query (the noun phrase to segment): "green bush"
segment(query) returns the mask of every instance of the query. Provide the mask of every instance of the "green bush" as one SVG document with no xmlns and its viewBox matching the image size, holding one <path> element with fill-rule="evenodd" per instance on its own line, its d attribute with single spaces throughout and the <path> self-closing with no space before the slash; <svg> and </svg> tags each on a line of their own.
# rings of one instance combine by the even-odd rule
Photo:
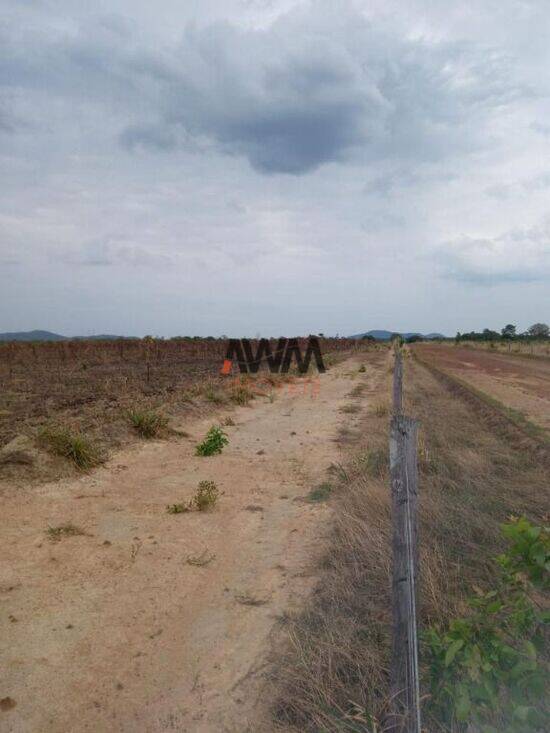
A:
<svg viewBox="0 0 550 733">
<path fill-rule="evenodd" d="M 424 635 L 425 653 L 429 663 L 429 680 L 431 695 L 427 710 L 445 725 L 465 731 L 469 725 L 485 733 L 522 733 L 544 729 L 543 715 L 540 706 L 548 680 L 547 664 L 541 657 L 544 650 L 544 626 L 550 619 L 531 598 L 534 585 L 537 589 L 547 588 L 550 569 L 550 533 L 547 528 L 535 527 L 522 517 L 503 525 L 501 530 L 512 546 L 497 559 L 501 572 L 496 588 L 486 592 L 479 590 L 469 601 L 470 611 L 467 616 L 452 620 L 446 628 L 431 627 Z M 498 719 L 498 728 L 493 726 Z"/>
<path fill-rule="evenodd" d="M 196 446 L 196 454 L 202 456 L 209 456 L 221 453 L 225 445 L 228 445 L 228 439 L 226 434 L 221 427 L 212 426 L 207 433 L 204 440 Z"/>
</svg>

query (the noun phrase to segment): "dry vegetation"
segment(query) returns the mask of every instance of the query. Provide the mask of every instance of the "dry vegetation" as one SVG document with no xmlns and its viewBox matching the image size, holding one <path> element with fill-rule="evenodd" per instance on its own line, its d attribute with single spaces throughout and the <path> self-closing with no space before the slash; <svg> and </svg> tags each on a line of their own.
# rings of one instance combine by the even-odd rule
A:
<svg viewBox="0 0 550 733">
<path fill-rule="evenodd" d="M 273 375 L 263 370 L 252 378 L 235 374 L 228 378 L 219 374 L 228 343 L 223 339 L 200 339 L 182 338 L 166 340 L 148 338 L 139 340 L 46 342 L 42 343 L 0 343 L 0 478 L 57 478 L 75 469 L 86 470 L 101 462 L 111 451 L 139 437 L 147 439 L 178 436 L 169 423 L 213 409 L 220 405 L 246 405 L 256 393 L 274 400 L 274 389 L 290 379 L 291 375 Z M 322 339 L 322 350 L 328 363 L 351 348 L 354 342 L 344 339 Z M 44 457 L 35 453 L 44 448 Z"/>
<path fill-rule="evenodd" d="M 353 461 L 339 472 L 339 487 L 331 493 L 336 496 L 334 530 L 327 544 L 320 582 L 307 610 L 284 620 L 287 648 L 275 661 L 273 674 L 279 686 L 279 698 L 274 710 L 275 723 L 284 731 L 338 732 L 381 732 L 387 704 L 391 617 L 390 604 L 390 522 L 387 465 L 387 417 L 378 408 L 363 417 L 360 437 L 353 447 Z M 407 359 L 406 378 L 406 409 L 421 420 L 420 459 L 421 627 L 445 622 L 466 610 L 465 599 L 473 587 L 490 588 L 496 569 L 491 560 L 503 547 L 499 526 L 511 515 L 525 515 L 540 525 L 547 507 L 547 472 L 522 445 L 489 429 L 482 415 L 446 388 L 422 366 Z M 425 714 L 425 729 L 432 732 L 465 730 L 460 726 L 449 728 Z"/>
<path fill-rule="evenodd" d="M 539 340 L 507 340 L 491 341 L 461 341 L 460 346 L 467 348 L 477 349 L 496 353 L 500 353 L 526 357 L 550 357 L 550 341 L 547 339 Z"/>
</svg>

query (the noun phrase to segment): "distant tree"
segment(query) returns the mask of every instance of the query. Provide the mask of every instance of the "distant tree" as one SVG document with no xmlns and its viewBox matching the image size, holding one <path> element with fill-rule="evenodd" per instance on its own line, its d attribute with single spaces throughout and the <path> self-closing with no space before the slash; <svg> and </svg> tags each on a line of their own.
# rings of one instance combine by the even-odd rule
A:
<svg viewBox="0 0 550 733">
<path fill-rule="evenodd" d="M 495 340 L 500 338 L 500 334 L 497 332 L 487 328 L 485 328 L 482 333 L 482 337 L 484 340 L 491 341 Z"/>
<path fill-rule="evenodd" d="M 320 333 L 317 335 L 321 338 L 324 338 L 324 333 Z"/>
<path fill-rule="evenodd" d="M 543 323 L 536 323 L 529 327 L 526 333 L 530 336 L 536 338 L 548 338 L 550 335 L 550 328 L 547 324 Z"/>
<path fill-rule="evenodd" d="M 413 343 L 420 342 L 424 340 L 421 334 L 413 334 L 406 339 L 406 343 L 411 344 L 409 343 Z"/>
<path fill-rule="evenodd" d="M 516 336 L 516 326 L 512 324 L 508 324 L 501 330 L 501 334 L 503 338 L 512 339 Z"/>
<path fill-rule="evenodd" d="M 368 334 L 364 334 L 361 338 L 363 340 L 371 342 L 375 342 L 377 340 L 372 335 Z"/>
</svg>

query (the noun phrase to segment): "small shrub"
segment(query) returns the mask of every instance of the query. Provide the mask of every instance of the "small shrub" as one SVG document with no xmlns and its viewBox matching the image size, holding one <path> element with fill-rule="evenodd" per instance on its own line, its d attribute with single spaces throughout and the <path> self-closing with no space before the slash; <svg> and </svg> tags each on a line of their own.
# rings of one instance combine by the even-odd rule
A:
<svg viewBox="0 0 550 733">
<path fill-rule="evenodd" d="M 63 537 L 74 536 L 82 536 L 86 534 L 82 529 L 70 523 L 66 523 L 66 524 L 54 527 L 50 526 L 46 531 L 46 534 L 52 542 L 59 542 Z"/>
<path fill-rule="evenodd" d="M 196 454 L 202 456 L 209 456 L 221 453 L 225 445 L 228 445 L 228 439 L 226 434 L 221 427 L 212 426 L 207 433 L 205 438 L 201 443 L 196 446 Z"/>
<path fill-rule="evenodd" d="M 320 502 L 328 500 L 331 494 L 333 488 L 331 484 L 327 482 L 325 482 L 320 485 L 314 488 L 309 492 L 308 496 L 308 500 L 312 502 Z"/>
<path fill-rule="evenodd" d="M 205 511 L 214 507 L 217 502 L 219 495 L 219 491 L 214 481 L 203 480 L 205 481 L 200 481 L 195 495 L 191 501 L 192 506 L 199 511 Z"/>
<path fill-rule="evenodd" d="M 470 612 L 464 617 L 451 620 L 447 627 L 430 627 L 424 635 L 431 691 L 429 710 L 438 720 L 451 725 L 456 721 L 462 726 L 490 732 L 498 730 L 490 724 L 499 716 L 499 730 L 508 733 L 522 733 L 544 729 L 543 714 L 539 708 L 549 681 L 546 664 L 541 653 L 544 648 L 543 624 L 548 623 L 548 614 L 540 611 L 538 602 L 532 599 L 529 581 L 538 589 L 548 587 L 550 559 L 550 533 L 547 528 L 535 527 L 523 518 L 501 526 L 504 536 L 512 542 L 511 548 L 497 559 L 502 571 L 495 588 L 487 592 L 478 589 L 476 595 L 469 599 Z"/>
<path fill-rule="evenodd" d="M 235 424 L 231 416 L 228 416 L 223 420 L 222 425 L 225 426 L 235 426 Z"/>
<path fill-rule="evenodd" d="M 168 419 L 156 412 L 152 411 L 148 411 L 132 410 L 128 416 L 130 421 L 135 430 L 145 439 L 150 439 L 157 436 L 167 427 Z"/>
<path fill-rule="evenodd" d="M 186 513 L 193 510 L 200 511 L 206 511 L 212 508 L 216 505 L 219 495 L 219 491 L 214 481 L 202 480 L 199 484 L 196 492 L 192 499 L 185 503 L 175 503 L 167 506 L 166 511 L 170 514 L 177 514 Z"/>
<path fill-rule="evenodd" d="M 70 460 L 81 470 L 86 470 L 100 463 L 102 459 L 100 452 L 89 440 L 80 434 L 74 434 L 65 428 L 44 428 L 39 434 L 39 440 L 43 443 L 54 453 Z"/>
<path fill-rule="evenodd" d="M 373 411 L 375 416 L 378 417 L 383 417 L 387 415 L 388 413 L 388 408 L 387 404 L 383 403 L 378 403 L 380 404 L 375 405 Z"/>
<path fill-rule="evenodd" d="M 167 513 L 172 514 L 176 514 L 185 513 L 190 510 L 189 504 L 180 503 L 176 503 L 167 506 L 166 509 Z"/>
<path fill-rule="evenodd" d="M 365 365 L 361 365 L 358 370 L 360 374 L 366 372 L 366 368 Z"/>
</svg>

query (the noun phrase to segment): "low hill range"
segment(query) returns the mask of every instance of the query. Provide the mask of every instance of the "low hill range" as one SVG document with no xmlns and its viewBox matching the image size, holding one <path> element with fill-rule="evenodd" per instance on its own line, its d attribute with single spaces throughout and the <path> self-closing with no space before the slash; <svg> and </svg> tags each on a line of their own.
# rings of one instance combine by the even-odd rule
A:
<svg viewBox="0 0 550 733">
<path fill-rule="evenodd" d="M 361 338 L 369 336 L 377 340 L 385 341 L 390 340 L 393 335 L 397 334 L 406 339 L 416 336 L 429 340 L 430 339 L 441 339 L 446 338 L 443 334 L 435 333 L 424 334 L 417 332 L 403 332 L 383 330 L 371 330 L 363 333 L 350 336 L 350 338 Z"/>
<path fill-rule="evenodd" d="M 12 332 L 0 333 L 0 342 L 34 342 L 57 341 L 80 340 L 106 340 L 129 339 L 136 337 L 131 337 L 108 334 L 102 334 L 86 336 L 74 336 L 70 337 L 44 330 L 33 330 L 22 332 Z M 358 339 L 369 336 L 377 340 L 388 341 L 394 334 L 398 333 L 405 339 L 415 336 L 419 336 L 424 339 L 434 339 L 445 338 L 445 336 L 439 333 L 422 334 L 417 332 L 399 332 L 383 330 L 372 330 L 349 337 Z"/>
<path fill-rule="evenodd" d="M 0 333 L 0 342 L 12 341 L 23 342 L 65 341 L 72 340 L 114 340 L 124 338 L 133 338 L 107 334 L 103 334 L 87 336 L 80 336 L 68 337 L 55 333 L 43 330 L 34 330 L 23 332 L 12 332 Z"/>
</svg>

